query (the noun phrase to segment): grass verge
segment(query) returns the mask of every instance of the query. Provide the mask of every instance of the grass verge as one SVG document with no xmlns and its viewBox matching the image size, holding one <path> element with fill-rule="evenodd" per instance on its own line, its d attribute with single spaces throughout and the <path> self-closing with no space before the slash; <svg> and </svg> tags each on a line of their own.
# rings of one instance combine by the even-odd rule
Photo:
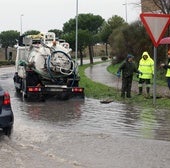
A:
<svg viewBox="0 0 170 168">
<path fill-rule="evenodd" d="M 80 82 L 80 86 L 85 88 L 85 93 L 86 97 L 93 98 L 101 100 L 105 100 L 107 99 L 112 100 L 116 102 L 119 102 L 126 103 L 138 106 L 146 107 L 150 108 L 152 107 L 162 109 L 170 109 L 170 99 L 166 98 L 162 98 L 156 99 L 155 105 L 152 98 L 148 99 L 142 96 L 138 96 L 137 94 L 132 92 L 132 98 L 128 99 L 122 99 L 120 96 L 120 90 L 116 89 L 117 88 L 110 87 L 100 83 L 93 81 L 85 75 L 85 69 L 94 65 L 87 64 L 86 65 L 80 66 L 79 67 L 79 71 L 81 79 Z M 114 73 L 114 71 L 112 70 L 108 70 L 112 73 Z M 102 62 L 97 62 L 100 63 Z M 97 64 L 96 62 L 95 64 Z"/>
<path fill-rule="evenodd" d="M 2 66 L 11 65 L 15 65 L 15 61 L 11 61 L 5 60 L 4 61 L 0 61 L 0 68 Z"/>
</svg>

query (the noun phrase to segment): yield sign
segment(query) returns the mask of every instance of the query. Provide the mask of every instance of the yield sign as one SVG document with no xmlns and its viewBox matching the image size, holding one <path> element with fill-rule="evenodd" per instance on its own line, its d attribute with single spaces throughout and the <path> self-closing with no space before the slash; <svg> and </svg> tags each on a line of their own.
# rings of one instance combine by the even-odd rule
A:
<svg viewBox="0 0 170 168">
<path fill-rule="evenodd" d="M 159 43 L 167 29 L 169 24 L 170 24 L 170 15 L 168 14 L 155 14 L 147 13 L 143 13 L 139 15 L 141 16 L 140 17 L 145 27 L 145 28 L 147 31 L 155 47 L 156 47 L 160 44 Z"/>
</svg>

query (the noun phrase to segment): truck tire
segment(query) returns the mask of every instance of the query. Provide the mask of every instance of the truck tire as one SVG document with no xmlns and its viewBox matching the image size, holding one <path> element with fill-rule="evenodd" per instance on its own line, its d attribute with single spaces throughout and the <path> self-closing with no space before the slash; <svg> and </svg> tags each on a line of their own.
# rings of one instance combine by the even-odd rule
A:
<svg viewBox="0 0 170 168">
<path fill-rule="evenodd" d="M 3 133 L 7 136 L 9 137 L 11 135 L 13 127 L 12 126 L 8 126 L 8 127 L 3 128 Z"/>
<path fill-rule="evenodd" d="M 20 93 L 21 91 L 22 90 L 16 87 L 15 89 L 17 93 Z"/>
</svg>

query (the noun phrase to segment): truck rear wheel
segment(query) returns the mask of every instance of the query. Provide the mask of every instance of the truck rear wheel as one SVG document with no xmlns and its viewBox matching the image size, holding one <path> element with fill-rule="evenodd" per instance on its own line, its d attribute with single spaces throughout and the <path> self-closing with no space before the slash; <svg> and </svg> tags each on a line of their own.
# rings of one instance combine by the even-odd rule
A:
<svg viewBox="0 0 170 168">
<path fill-rule="evenodd" d="M 13 127 L 11 126 L 3 128 L 3 132 L 6 136 L 10 136 L 12 132 Z"/>
<path fill-rule="evenodd" d="M 16 87 L 15 89 L 17 93 L 20 93 L 21 91 L 22 90 Z"/>
</svg>

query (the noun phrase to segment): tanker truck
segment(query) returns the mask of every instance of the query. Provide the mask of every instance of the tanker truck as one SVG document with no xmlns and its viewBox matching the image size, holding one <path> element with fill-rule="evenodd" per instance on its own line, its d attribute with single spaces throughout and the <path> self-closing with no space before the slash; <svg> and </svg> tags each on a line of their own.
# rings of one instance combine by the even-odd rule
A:
<svg viewBox="0 0 170 168">
<path fill-rule="evenodd" d="M 40 33 L 36 35 L 30 35 L 20 36 L 18 41 L 17 52 L 15 63 L 15 68 L 16 70 L 13 79 L 15 88 L 17 93 L 21 93 L 23 98 L 32 100 L 33 98 L 43 100 L 53 97 L 63 100 L 67 99 L 76 98 L 84 99 L 84 88 L 80 87 L 79 86 L 80 77 L 78 71 L 78 65 L 75 59 L 71 58 L 71 49 L 68 43 L 63 40 L 57 39 L 56 40 L 55 33 L 51 32 L 44 33 Z"/>
</svg>

